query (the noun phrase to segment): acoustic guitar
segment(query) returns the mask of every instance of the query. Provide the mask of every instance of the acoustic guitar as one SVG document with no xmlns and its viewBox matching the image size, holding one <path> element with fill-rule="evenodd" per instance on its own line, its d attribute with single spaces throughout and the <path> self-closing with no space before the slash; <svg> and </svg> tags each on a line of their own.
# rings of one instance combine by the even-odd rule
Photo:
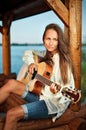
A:
<svg viewBox="0 0 86 130">
<path fill-rule="evenodd" d="M 50 80 L 51 75 L 52 73 L 52 69 L 49 65 L 44 62 L 42 62 L 38 64 L 38 69 L 36 72 L 35 70 L 32 76 L 29 72 L 26 72 L 24 78 L 22 80 L 23 83 L 28 84 L 28 89 L 29 91 L 34 93 L 37 94 L 41 94 L 42 88 L 43 88 L 45 84 L 46 85 L 50 86 L 53 82 L 54 83 L 58 91 L 62 90 L 61 91 L 61 93 L 65 96 L 69 98 L 74 105 L 76 103 L 80 100 L 81 96 L 81 91 L 79 90 L 75 90 L 77 89 L 72 90 L 70 89 L 66 86 L 63 88 L 58 84 L 51 81 Z"/>
</svg>

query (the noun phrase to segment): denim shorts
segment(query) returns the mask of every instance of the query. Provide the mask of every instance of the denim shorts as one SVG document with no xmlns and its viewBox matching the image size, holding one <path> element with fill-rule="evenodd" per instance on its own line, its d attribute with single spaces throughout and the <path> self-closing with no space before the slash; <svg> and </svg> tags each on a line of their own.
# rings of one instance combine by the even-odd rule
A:
<svg viewBox="0 0 86 130">
<path fill-rule="evenodd" d="M 33 93 L 28 91 L 28 87 L 26 85 L 26 89 L 22 96 L 22 98 L 23 98 L 29 103 L 22 105 L 21 106 L 24 112 L 24 119 L 39 119 L 46 118 L 50 118 L 56 115 L 57 114 L 54 114 L 48 115 L 48 110 L 46 104 L 44 100 L 39 100 L 39 96 Z"/>
</svg>

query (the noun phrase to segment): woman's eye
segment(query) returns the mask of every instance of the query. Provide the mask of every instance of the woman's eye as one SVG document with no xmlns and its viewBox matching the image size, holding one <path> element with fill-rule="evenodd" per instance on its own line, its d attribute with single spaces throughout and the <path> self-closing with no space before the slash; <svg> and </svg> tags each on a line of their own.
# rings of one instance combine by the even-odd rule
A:
<svg viewBox="0 0 86 130">
<path fill-rule="evenodd" d="M 53 41 L 57 41 L 59 40 L 55 38 L 54 40 L 53 38 Z"/>
<path fill-rule="evenodd" d="M 46 38 L 46 40 L 50 40 L 50 38 Z"/>
<path fill-rule="evenodd" d="M 50 41 L 54 41 L 55 42 L 59 40 L 55 38 L 52 39 L 50 38 L 45 38 L 45 40 Z"/>
</svg>

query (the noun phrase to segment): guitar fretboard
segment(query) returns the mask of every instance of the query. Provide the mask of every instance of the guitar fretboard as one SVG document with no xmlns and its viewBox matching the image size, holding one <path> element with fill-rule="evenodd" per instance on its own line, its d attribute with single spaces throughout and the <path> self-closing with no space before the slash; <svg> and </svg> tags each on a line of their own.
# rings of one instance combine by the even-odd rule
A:
<svg viewBox="0 0 86 130">
<path fill-rule="evenodd" d="M 39 74 L 36 74 L 35 78 L 40 81 L 44 84 L 48 85 L 49 87 L 53 82 L 48 79 L 44 77 Z M 61 87 L 58 85 L 54 83 L 58 90 L 60 90 Z"/>
</svg>

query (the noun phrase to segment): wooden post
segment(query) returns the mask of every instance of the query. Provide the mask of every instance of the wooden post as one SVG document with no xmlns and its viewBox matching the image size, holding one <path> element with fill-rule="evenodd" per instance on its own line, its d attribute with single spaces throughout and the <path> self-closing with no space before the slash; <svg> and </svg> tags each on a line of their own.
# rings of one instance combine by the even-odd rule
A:
<svg viewBox="0 0 86 130">
<path fill-rule="evenodd" d="M 3 72 L 5 75 L 9 75 L 11 71 L 11 61 L 10 48 L 10 30 L 11 20 L 9 16 L 8 15 L 4 15 L 2 23 L 2 62 L 3 66 L 2 64 L 3 68 Z"/>
<path fill-rule="evenodd" d="M 69 29 L 70 33 L 69 31 L 70 35 L 70 50 L 73 63 L 74 67 L 75 77 L 75 87 L 78 89 L 80 89 L 81 85 L 81 22 L 82 24 L 81 18 L 82 20 L 81 15 L 82 11 L 81 10 L 82 5 L 81 0 L 70 0 L 69 5 L 69 27 L 70 31 Z M 74 109 L 78 109 L 79 105 L 78 106 L 76 105 L 75 104 L 76 108 Z"/>
</svg>

